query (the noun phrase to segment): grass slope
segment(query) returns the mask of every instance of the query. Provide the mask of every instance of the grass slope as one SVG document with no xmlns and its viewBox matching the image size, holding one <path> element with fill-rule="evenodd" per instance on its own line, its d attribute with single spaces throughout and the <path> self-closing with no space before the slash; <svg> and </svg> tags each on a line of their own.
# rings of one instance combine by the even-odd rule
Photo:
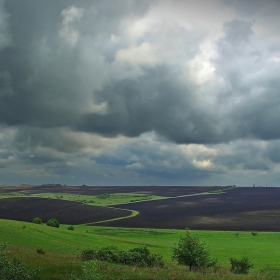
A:
<svg viewBox="0 0 280 280">
<path fill-rule="evenodd" d="M 149 247 L 153 253 L 157 253 L 162 254 L 166 263 L 171 265 L 171 249 L 177 242 L 180 235 L 184 234 L 184 231 L 161 230 L 145 229 L 135 229 L 115 228 L 95 226 L 76 226 L 74 231 L 67 230 L 67 225 L 61 225 L 60 229 L 49 227 L 44 224 L 38 225 L 30 223 L 6 220 L 0 220 L 0 243 L 9 242 L 9 246 L 11 251 L 23 259 L 26 264 L 33 265 L 57 265 L 60 263 L 69 263 L 78 262 L 78 257 L 83 249 L 91 247 L 103 247 L 111 245 L 117 246 L 123 249 L 127 249 L 145 245 Z M 213 257 L 218 259 L 219 264 L 226 267 L 229 266 L 228 257 L 238 257 L 245 252 L 254 264 L 254 270 L 267 269 L 280 270 L 280 257 L 278 249 L 280 245 L 280 233 L 271 233 L 261 232 L 254 238 L 250 232 L 240 232 L 238 237 L 232 232 L 198 231 L 191 231 L 198 233 L 202 241 L 204 241 L 209 248 Z M 46 253 L 43 255 L 37 255 L 36 248 L 42 248 Z"/>
</svg>

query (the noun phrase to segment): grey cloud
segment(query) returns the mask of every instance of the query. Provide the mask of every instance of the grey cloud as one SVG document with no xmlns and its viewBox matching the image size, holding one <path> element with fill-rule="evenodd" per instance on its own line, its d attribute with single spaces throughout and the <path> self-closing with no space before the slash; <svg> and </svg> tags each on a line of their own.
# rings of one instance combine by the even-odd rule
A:
<svg viewBox="0 0 280 280">
<path fill-rule="evenodd" d="M 222 173 L 226 175 L 229 169 L 266 171 L 279 162 L 278 141 L 280 134 L 278 127 L 280 118 L 279 101 L 280 44 L 276 41 L 266 41 L 254 28 L 259 19 L 257 15 L 246 20 L 230 20 L 224 23 L 222 36 L 216 40 L 216 56 L 210 62 L 215 70 L 206 81 L 194 81 L 192 64 L 195 59 L 199 60 L 202 50 L 200 46 L 211 37 L 199 30 L 189 30 L 174 20 L 166 20 L 149 27 L 145 32 L 133 39 L 126 35 L 124 28 L 134 19 L 140 19 L 157 1 L 118 0 L 113 2 L 108 0 L 85 1 L 75 0 L 25 1 L 7 0 L 0 8 L 0 122 L 1 126 L 0 145 L 1 167 L 8 166 L 13 160 L 23 169 L 37 167 L 47 176 L 66 178 L 72 172 L 81 179 L 84 173 L 89 179 L 93 168 L 101 181 L 108 175 L 127 179 L 130 175 L 165 180 L 209 178 Z M 206 157 L 198 154 L 197 161 L 210 160 L 217 168 L 201 170 L 193 165 L 190 158 L 186 159 L 177 149 L 159 149 L 169 142 L 186 144 L 190 143 L 224 145 L 230 147 L 236 142 L 235 150 Z M 106 138 L 114 138 L 120 135 L 135 138 L 133 144 L 118 150 L 103 152 L 100 144 L 82 139 L 84 132 Z M 238 13 L 248 14 L 252 1 L 224 1 L 236 7 Z M 260 145 L 239 144 L 238 139 L 259 139 L 271 142 L 265 149 Z M 151 143 L 135 141 L 137 137 L 150 132 L 156 133 L 157 138 Z M 99 156 L 90 161 L 85 149 L 90 147 L 99 149 Z M 74 21 L 65 21 L 65 14 L 72 6 L 82 10 L 72 10 Z M 265 8 L 263 2 L 257 0 L 254 7 Z M 278 7 L 275 1 L 270 1 L 271 6 Z M 7 130 L 11 130 L 9 136 L 5 136 Z M 78 163 L 79 169 L 71 168 Z M 140 53 L 144 49 L 147 53 Z"/>
<path fill-rule="evenodd" d="M 216 141 L 214 130 L 212 130 L 211 116 L 206 112 L 202 112 L 202 109 L 192 90 L 180 82 L 180 72 L 166 66 L 161 66 L 154 68 L 145 70 L 145 74 L 136 81 L 130 80 L 121 81 L 104 88 L 104 90 L 94 93 L 98 96 L 98 100 L 108 102 L 108 112 L 106 115 L 94 114 L 85 115 L 76 128 L 83 131 L 96 132 L 106 136 L 115 136 L 119 134 L 123 134 L 131 137 L 135 137 L 147 131 L 154 131 L 171 140 L 181 143 Z M 203 136 L 208 135 L 207 139 Z"/>
<path fill-rule="evenodd" d="M 78 49 L 72 49 L 63 44 L 59 35 L 62 20 L 61 12 L 72 5 L 82 6 L 86 11 L 84 20 L 79 23 L 79 31 L 82 35 L 95 37 L 96 41 L 101 40 L 95 32 L 101 31 L 108 36 L 106 40 L 110 39 L 111 32 L 118 30 L 122 15 L 129 13 L 139 15 L 144 12 L 147 7 L 147 1 L 141 1 L 141 5 L 138 1 L 117 1 L 114 11 L 110 1 L 78 1 L 74 3 L 70 1 L 50 1 L 42 3 L 36 0 L 27 2 L 5 1 L 5 9 L 10 14 L 9 23 L 13 44 L 0 52 L 0 71 L 2 79 L 0 99 L 0 121 L 9 125 L 26 125 L 42 127 L 50 127 L 68 125 L 73 122 L 80 110 L 88 101 L 80 91 L 80 84 L 77 72 L 79 56 Z M 91 14 L 96 10 L 96 15 Z"/>
<path fill-rule="evenodd" d="M 147 178 L 161 180 L 173 181 L 182 184 L 186 179 L 190 182 L 196 179 L 209 177 L 211 173 L 216 173 L 216 170 L 199 170 L 193 166 L 191 162 L 192 158 L 186 158 L 178 148 L 174 145 L 164 144 L 163 146 L 159 147 L 158 143 L 150 142 L 143 140 L 139 140 L 124 147 L 119 147 L 116 149 L 110 149 L 98 156 L 93 158 L 98 164 L 121 170 L 125 173 L 133 173 L 142 178 Z"/>
<path fill-rule="evenodd" d="M 265 156 L 270 159 L 273 163 L 280 163 L 280 151 L 279 146 L 280 148 L 280 141 L 278 140 L 274 140 L 276 141 L 271 141 L 267 144 L 265 152 Z"/>
<path fill-rule="evenodd" d="M 20 151 L 28 151 L 30 147 L 31 150 L 40 147 L 45 147 L 65 153 L 69 153 L 69 154 L 78 152 L 84 147 L 84 143 L 77 138 L 72 135 L 66 130 L 62 128 L 46 129 L 28 127 L 20 128 L 14 139 L 12 143 L 14 147 Z"/>
<path fill-rule="evenodd" d="M 247 15 L 253 16 L 257 15 L 257 14 L 270 16 L 273 15 L 279 15 L 279 12 L 280 4 L 278 0 L 269 0 L 265 1 L 259 0 L 233 0 L 235 1 L 229 0 L 223 0 L 224 3 L 231 6 L 235 7 L 239 13 L 243 16 L 249 16 Z"/>
<path fill-rule="evenodd" d="M 231 143 L 224 152 L 222 148 L 221 151 L 217 156 L 211 157 L 212 161 L 219 166 L 225 167 L 229 170 L 255 170 L 266 171 L 270 169 L 271 165 L 271 160 L 267 157 L 266 146 L 262 142 L 256 141 L 251 141 L 245 140 L 243 141 L 238 141 Z"/>
</svg>

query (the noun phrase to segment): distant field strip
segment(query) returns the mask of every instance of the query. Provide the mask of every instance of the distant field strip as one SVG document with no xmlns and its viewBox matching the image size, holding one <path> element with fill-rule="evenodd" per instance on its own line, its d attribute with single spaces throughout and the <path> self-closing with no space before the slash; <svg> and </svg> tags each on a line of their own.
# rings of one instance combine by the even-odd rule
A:
<svg viewBox="0 0 280 280">
<path fill-rule="evenodd" d="M 165 199 L 166 197 L 159 196 L 146 194 L 132 193 L 125 193 L 107 194 L 107 193 L 96 195 L 82 195 L 78 194 L 58 193 L 49 193 L 29 194 L 25 194 L 23 191 L 18 193 L 14 193 L 0 194 L 0 198 L 21 197 L 34 197 L 54 199 L 58 199 L 78 202 L 85 203 L 94 206 L 108 206 L 122 204 L 133 203 L 143 201 L 156 200 L 161 199 Z"/>
</svg>

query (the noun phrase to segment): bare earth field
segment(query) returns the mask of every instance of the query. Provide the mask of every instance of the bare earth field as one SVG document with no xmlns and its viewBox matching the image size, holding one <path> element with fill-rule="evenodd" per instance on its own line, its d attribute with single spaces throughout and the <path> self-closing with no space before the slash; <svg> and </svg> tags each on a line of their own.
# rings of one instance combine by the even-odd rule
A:
<svg viewBox="0 0 280 280">
<path fill-rule="evenodd" d="M 148 227 L 159 228 L 182 229 L 187 227 L 191 229 L 210 230 L 271 231 L 280 231 L 280 188 L 236 188 L 227 191 L 227 193 L 186 197 L 167 200 L 149 201 L 123 205 L 117 205 L 121 208 L 131 209 L 139 211 L 139 215 L 132 219 L 120 220 L 101 224 L 105 225 L 127 227 Z"/>
<path fill-rule="evenodd" d="M 184 197 L 175 197 L 177 196 L 201 193 L 215 189 L 215 187 L 139 187 L 85 187 L 48 186 L 32 187 L 0 188 L 0 192 L 5 193 L 11 192 L 32 193 L 69 193 L 95 195 L 105 193 L 134 193 L 153 194 L 169 197 L 165 199 L 123 204 L 114 206 L 118 208 L 134 210 L 140 212 L 136 217 L 100 223 L 97 225 L 144 228 L 158 228 L 183 229 L 187 227 L 191 229 L 212 230 L 255 231 L 280 231 L 280 188 L 242 187 L 231 189 L 219 194 L 206 194 Z M 124 210 L 92 206 L 81 203 L 68 201 L 34 198 L 8 198 L 0 200 L 0 218 L 29 221 L 36 216 L 42 217 L 44 222 L 50 218 L 56 218 L 62 223 L 70 224 L 89 223 L 127 216 L 131 213 Z"/>
<path fill-rule="evenodd" d="M 61 200 L 38 198 L 7 198 L 0 200 L 0 219 L 7 219 L 31 222 L 34 217 L 40 217 L 45 222 L 52 218 L 56 218 L 61 223 L 74 225 L 121 217 L 127 216 L 132 212 L 119 209 L 113 209 L 105 207 L 98 207 L 76 202 Z"/>
</svg>

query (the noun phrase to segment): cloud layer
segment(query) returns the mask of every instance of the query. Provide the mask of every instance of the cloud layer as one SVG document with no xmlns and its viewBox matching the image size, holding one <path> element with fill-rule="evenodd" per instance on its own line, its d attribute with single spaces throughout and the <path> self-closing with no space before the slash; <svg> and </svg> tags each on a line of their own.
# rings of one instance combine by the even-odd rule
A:
<svg viewBox="0 0 280 280">
<path fill-rule="evenodd" d="M 199 184 L 208 185 L 231 184 L 279 184 L 278 172 L 280 157 L 279 148 L 280 91 L 280 41 L 279 32 L 280 22 L 277 17 L 280 6 L 277 0 L 269 0 L 265 6 L 262 1 L 205 1 L 136 1 L 117 0 L 114 6 L 111 1 L 37 1 L 19 2 L 14 0 L 0 2 L 0 171 L 3 184 L 34 183 L 53 181 L 70 184 Z"/>
</svg>

